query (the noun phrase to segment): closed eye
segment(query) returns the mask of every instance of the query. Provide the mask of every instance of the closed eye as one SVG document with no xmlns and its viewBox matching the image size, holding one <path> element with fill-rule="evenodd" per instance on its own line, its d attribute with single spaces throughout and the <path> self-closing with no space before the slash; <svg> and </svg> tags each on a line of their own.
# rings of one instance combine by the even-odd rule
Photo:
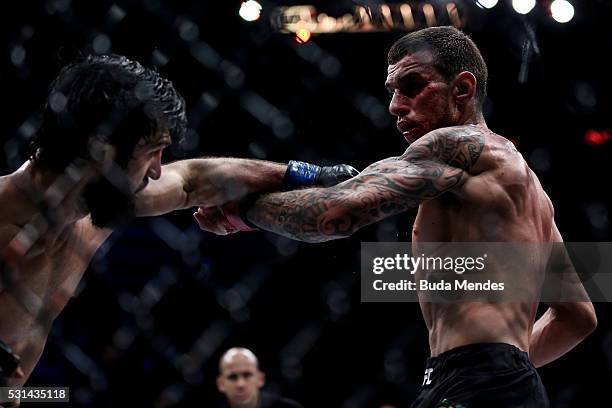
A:
<svg viewBox="0 0 612 408">
<path fill-rule="evenodd" d="M 409 97 L 413 97 L 419 94 L 424 87 L 426 83 L 425 81 L 413 78 L 412 78 L 401 81 L 399 88 L 402 94 Z"/>
</svg>

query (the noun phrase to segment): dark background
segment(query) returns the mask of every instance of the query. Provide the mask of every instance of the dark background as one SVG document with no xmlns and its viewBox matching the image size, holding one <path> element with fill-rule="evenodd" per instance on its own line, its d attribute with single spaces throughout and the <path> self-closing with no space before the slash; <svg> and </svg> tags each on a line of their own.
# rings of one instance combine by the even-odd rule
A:
<svg viewBox="0 0 612 408">
<path fill-rule="evenodd" d="M 70 386 L 73 406 L 215 406 L 221 400 L 214 386 L 218 358 L 226 348 L 240 344 L 255 351 L 268 378 L 268 388 L 301 401 L 308 407 L 377 407 L 385 401 L 406 408 L 418 392 L 428 351 L 426 331 L 416 304 L 365 304 L 359 298 L 359 251 L 361 241 L 409 241 L 412 212 L 364 229 L 349 239 L 317 245 L 303 244 L 261 232 L 222 237 L 200 232 L 188 211 L 139 221 L 115 233 L 98 254 L 74 298 L 54 325 L 45 351 L 28 384 Z M 191 130 L 182 146 L 174 146 L 165 152 L 164 161 L 201 155 L 253 157 L 284 162 L 292 158 L 324 164 L 347 162 L 359 168 L 386 157 L 399 155 L 406 147 L 386 109 L 389 99 L 383 85 L 386 74 L 386 51 L 402 31 L 316 35 L 307 44 L 298 44 L 292 35 L 273 32 L 266 16 L 252 24 L 238 17 L 239 1 L 55 1 L 7 2 L 1 18 L 3 49 L 0 72 L 4 103 L 0 165 L 4 174 L 14 171 L 26 156 L 23 148 L 35 130 L 48 85 L 75 51 L 123 54 L 156 68 L 174 83 L 187 100 Z M 610 241 L 608 168 L 611 144 L 591 145 L 585 142 L 585 131 L 612 129 L 609 56 L 612 40 L 609 30 L 612 8 L 608 1 L 573 1 L 577 14 L 569 24 L 557 24 L 547 15 L 543 1 L 525 18 L 519 17 L 504 0 L 491 10 L 482 10 L 469 1 L 457 1 L 467 32 L 475 39 L 489 65 L 490 79 L 485 114 L 489 127 L 514 141 L 539 177 L 556 208 L 556 221 L 566 241 Z M 539 370 L 555 407 L 609 406 L 612 377 L 612 328 L 609 304 L 596 304 L 600 326 L 594 334 L 565 357 Z M 540 52 L 529 61 L 526 81 L 518 82 L 527 24 L 533 28 Z M 318 1 L 311 3 L 334 16 L 350 11 L 355 3 Z M 264 14 L 275 6 L 304 2 L 265 1 Z"/>
</svg>

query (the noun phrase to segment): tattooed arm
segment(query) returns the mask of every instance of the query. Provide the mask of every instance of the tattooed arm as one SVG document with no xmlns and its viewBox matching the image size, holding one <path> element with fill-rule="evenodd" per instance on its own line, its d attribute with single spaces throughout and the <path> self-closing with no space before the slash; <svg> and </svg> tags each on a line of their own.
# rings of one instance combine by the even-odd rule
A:
<svg viewBox="0 0 612 408">
<path fill-rule="evenodd" d="M 377 162 L 367 168 L 358 176 L 345 182 L 329 188 L 318 188 L 270 194 L 261 197 L 250 206 L 246 213 L 248 220 L 263 229 L 294 239 L 310 242 L 319 242 L 349 236 L 362 227 L 393 215 L 416 207 L 425 200 L 432 199 L 463 184 L 470 175 L 484 148 L 484 137 L 474 127 L 457 127 L 434 130 L 410 146 L 402 156 Z"/>
</svg>

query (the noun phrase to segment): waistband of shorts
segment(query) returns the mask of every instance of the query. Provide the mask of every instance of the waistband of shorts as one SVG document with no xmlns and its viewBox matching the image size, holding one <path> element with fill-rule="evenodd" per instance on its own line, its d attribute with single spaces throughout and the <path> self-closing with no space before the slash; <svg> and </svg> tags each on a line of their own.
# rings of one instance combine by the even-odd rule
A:
<svg viewBox="0 0 612 408">
<path fill-rule="evenodd" d="M 526 364 L 531 365 L 528 354 L 515 346 L 507 343 L 474 343 L 466 345 L 459 346 L 446 351 L 435 357 L 431 357 L 427 359 L 427 368 L 433 368 L 438 367 L 455 368 L 453 367 L 463 368 L 481 364 L 504 365 L 521 365 Z"/>
</svg>

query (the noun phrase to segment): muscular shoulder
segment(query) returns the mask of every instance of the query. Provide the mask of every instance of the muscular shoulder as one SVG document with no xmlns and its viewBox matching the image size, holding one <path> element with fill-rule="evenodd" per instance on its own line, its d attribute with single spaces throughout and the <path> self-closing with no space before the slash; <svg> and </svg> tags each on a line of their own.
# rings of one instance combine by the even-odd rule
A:
<svg viewBox="0 0 612 408">
<path fill-rule="evenodd" d="M 497 207 L 518 214 L 528 214 L 543 213 L 542 210 L 548 214 L 551 207 L 550 202 L 537 177 L 529 167 L 521 154 L 509 140 L 491 132 L 486 137 L 486 142 L 478 163 L 479 172 L 470 178 L 469 182 L 465 183 L 461 192 L 469 201 L 477 201 L 491 208 Z"/>
<path fill-rule="evenodd" d="M 485 135 L 480 127 L 470 125 L 460 126 L 441 128 L 430 132 L 412 144 L 401 158 L 410 161 L 417 161 L 421 159 L 434 160 L 463 170 L 470 174 L 476 174 L 484 170 L 481 159 L 486 143 Z"/>
<path fill-rule="evenodd" d="M 9 176 L 0 176 L 0 248 L 4 248 L 17 234 L 21 230 L 19 217 L 15 215 L 19 213 L 19 205 L 13 194 L 11 192 L 9 181 Z"/>
<path fill-rule="evenodd" d="M 517 150 L 512 142 L 486 128 L 474 125 L 464 125 L 437 129 L 425 135 L 411 146 L 405 154 L 412 157 L 417 157 L 428 155 L 451 166 L 461 168 L 472 176 L 478 176 L 486 173 L 499 171 L 498 176 L 507 176 L 515 178 L 528 177 L 528 168 L 522 156 Z"/>
<path fill-rule="evenodd" d="M 8 176 L 0 176 L 0 229 L 11 223 L 10 209 L 14 206 L 14 198 L 11 194 L 8 187 L 9 187 Z"/>
</svg>

